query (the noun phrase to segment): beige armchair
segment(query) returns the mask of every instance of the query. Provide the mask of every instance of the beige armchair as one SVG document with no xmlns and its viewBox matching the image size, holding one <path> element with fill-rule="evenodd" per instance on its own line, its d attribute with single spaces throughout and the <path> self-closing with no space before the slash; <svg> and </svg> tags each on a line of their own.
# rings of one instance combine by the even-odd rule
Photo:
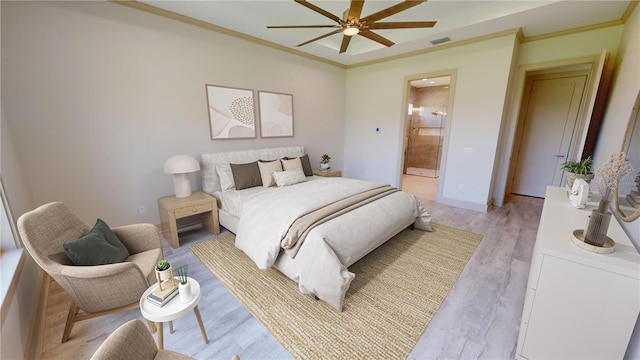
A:
<svg viewBox="0 0 640 360">
<path fill-rule="evenodd" d="M 91 358 L 91 360 L 105 360 L 130 359 L 143 360 L 164 359 L 187 360 L 192 358 L 182 354 L 168 350 L 159 350 L 151 334 L 140 320 L 136 319 L 128 322 L 116 329 L 102 344 Z"/>
<path fill-rule="evenodd" d="M 112 228 L 113 232 L 131 254 L 123 262 L 105 265 L 87 266 L 74 266 L 64 252 L 63 244 L 78 239 L 91 229 L 71 212 L 65 204 L 58 202 L 43 205 L 22 215 L 18 220 L 18 229 L 25 247 L 36 263 L 56 281 L 72 299 L 62 339 L 63 344 L 68 338 L 75 322 L 138 307 L 141 295 L 155 280 L 155 264 L 163 257 L 162 246 L 158 231 L 153 224 L 138 224 Z"/>
</svg>

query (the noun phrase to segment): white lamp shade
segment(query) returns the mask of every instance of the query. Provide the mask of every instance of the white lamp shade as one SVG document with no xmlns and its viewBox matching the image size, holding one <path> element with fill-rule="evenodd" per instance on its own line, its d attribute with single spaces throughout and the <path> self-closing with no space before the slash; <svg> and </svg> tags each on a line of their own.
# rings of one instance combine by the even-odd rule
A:
<svg viewBox="0 0 640 360">
<path fill-rule="evenodd" d="M 165 162 L 164 167 L 164 172 L 172 174 L 188 173 L 200 170 L 200 165 L 198 161 L 194 158 L 190 156 L 186 155 L 176 155 L 171 157 Z"/>
<path fill-rule="evenodd" d="M 164 165 L 164 172 L 167 173 L 173 174 L 174 186 L 175 194 L 177 198 L 182 198 L 191 196 L 191 186 L 189 173 L 200 170 L 200 166 L 198 161 L 192 157 L 187 155 L 177 155 L 169 158 Z"/>
</svg>

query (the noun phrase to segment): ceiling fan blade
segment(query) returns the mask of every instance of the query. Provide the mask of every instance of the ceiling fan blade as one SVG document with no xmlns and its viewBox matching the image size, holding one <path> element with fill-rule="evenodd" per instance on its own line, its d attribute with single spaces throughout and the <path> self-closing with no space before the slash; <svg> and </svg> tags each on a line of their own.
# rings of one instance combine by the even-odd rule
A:
<svg viewBox="0 0 640 360">
<path fill-rule="evenodd" d="M 330 19 L 341 25 L 343 24 L 343 21 L 337 16 L 329 12 L 310 3 L 305 0 L 294 0 L 295 2 L 308 8 L 320 14 L 321 14 Z"/>
<path fill-rule="evenodd" d="M 434 26 L 438 22 L 434 21 L 418 21 L 414 22 L 381 22 L 383 23 L 378 22 L 368 25 L 368 29 L 389 29 L 412 28 L 430 28 Z"/>
<path fill-rule="evenodd" d="M 406 0 L 401 3 L 397 4 L 365 17 L 361 19 L 360 18 L 361 22 L 365 22 L 370 24 L 376 21 L 390 16 L 410 8 L 421 4 L 427 0 Z"/>
<path fill-rule="evenodd" d="M 296 45 L 296 47 L 299 47 L 310 43 L 321 39 L 338 33 L 342 32 L 342 29 L 339 29 L 326 34 L 325 34 L 307 41 L 300 44 Z"/>
<path fill-rule="evenodd" d="M 350 36 L 344 35 L 339 53 L 343 53 L 346 52 L 347 49 L 351 40 L 352 36 Z"/>
<path fill-rule="evenodd" d="M 349 9 L 349 13 L 346 20 L 348 22 L 352 20 L 354 21 L 352 22 L 358 23 L 359 21 L 363 6 L 364 2 L 364 0 L 351 0 L 351 4 Z"/>
<path fill-rule="evenodd" d="M 366 29 L 364 29 L 360 31 L 359 35 L 361 35 L 369 39 L 379 43 L 388 47 L 390 47 L 395 44 L 395 43 L 377 34 Z"/>
<path fill-rule="evenodd" d="M 268 26 L 266 27 L 272 29 L 283 28 L 332 28 L 341 27 L 338 25 L 294 25 L 290 26 Z"/>
</svg>

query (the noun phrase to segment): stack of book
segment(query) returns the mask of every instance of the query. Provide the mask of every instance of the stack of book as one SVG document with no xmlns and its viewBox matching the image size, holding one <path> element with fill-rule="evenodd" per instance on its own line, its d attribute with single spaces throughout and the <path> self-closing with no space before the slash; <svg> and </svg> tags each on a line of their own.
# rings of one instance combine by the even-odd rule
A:
<svg viewBox="0 0 640 360">
<path fill-rule="evenodd" d="M 160 286 L 147 295 L 147 300 L 152 304 L 161 307 L 167 303 L 174 297 L 178 294 L 178 290 L 177 281 L 166 280 L 162 282 L 162 290 L 160 290 Z"/>
</svg>

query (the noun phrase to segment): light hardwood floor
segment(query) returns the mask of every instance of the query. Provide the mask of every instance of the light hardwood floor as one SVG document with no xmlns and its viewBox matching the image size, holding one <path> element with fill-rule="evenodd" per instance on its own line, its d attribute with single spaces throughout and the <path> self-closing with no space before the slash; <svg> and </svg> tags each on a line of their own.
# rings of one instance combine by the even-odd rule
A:
<svg viewBox="0 0 640 360">
<path fill-rule="evenodd" d="M 435 222 L 483 234 L 484 238 L 460 277 L 409 356 L 410 359 L 514 359 L 515 351 L 531 255 L 542 207 L 543 200 L 511 195 L 503 207 L 483 213 L 441 205 L 426 199 L 420 199 L 433 216 Z M 243 359 L 286 359 L 291 357 L 272 335 L 249 313 L 189 251 L 189 246 L 215 237 L 205 230 L 195 230 L 180 234 L 180 248 L 174 249 L 164 242 L 165 257 L 174 264 L 189 264 L 190 275 L 201 283 L 203 297 L 199 306 L 210 342 L 204 345 L 194 314 L 190 313 L 174 322 L 175 333 L 169 334 L 165 325 L 164 343 L 166 348 L 201 359 L 229 359 L 236 353 Z M 88 359 L 109 334 L 126 321 L 137 318 L 144 320 L 137 309 L 77 323 L 74 327 L 68 342 L 61 345 L 60 339 L 68 306 L 68 298 L 55 284 L 49 296 L 45 335 L 41 359 Z M 288 326 L 284 318 L 281 326 Z"/>
</svg>

